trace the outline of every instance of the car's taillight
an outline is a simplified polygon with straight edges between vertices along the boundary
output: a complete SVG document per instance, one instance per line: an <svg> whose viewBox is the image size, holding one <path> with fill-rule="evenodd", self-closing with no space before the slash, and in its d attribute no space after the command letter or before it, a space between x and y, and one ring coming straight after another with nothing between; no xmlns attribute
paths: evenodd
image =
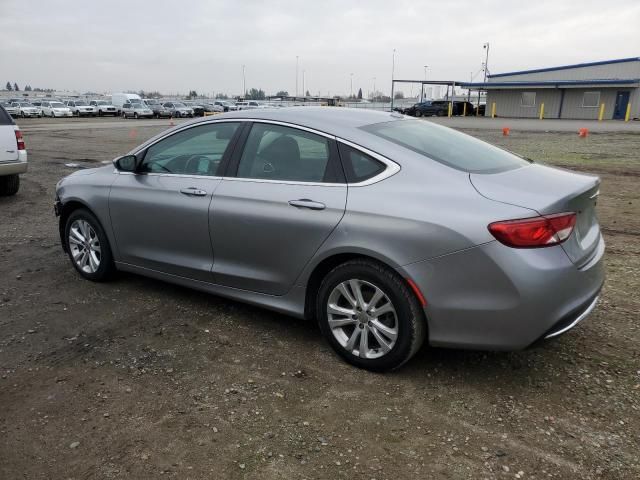
<svg viewBox="0 0 640 480"><path fill-rule="evenodd" d="M510 247L519 248L534 248L551 246L559 244L566 240L571 234L576 222L576 214L572 212L522 219L495 222L490 224L488 228L492 235L500 242Z"/></svg>
<svg viewBox="0 0 640 480"><path fill-rule="evenodd" d="M23 137L23 136L20 130L15 130L15 134L17 145L17 149L20 150L25 150L25 143Z"/></svg>

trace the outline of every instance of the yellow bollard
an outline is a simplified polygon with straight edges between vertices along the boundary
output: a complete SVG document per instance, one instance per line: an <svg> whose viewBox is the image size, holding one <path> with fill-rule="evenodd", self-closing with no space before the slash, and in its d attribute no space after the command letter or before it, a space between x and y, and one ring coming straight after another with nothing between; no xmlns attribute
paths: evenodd
<svg viewBox="0 0 640 480"><path fill-rule="evenodd" d="M463 116L466 117L467 113L467 104L468 103L464 102L463 107Z"/></svg>
<svg viewBox="0 0 640 480"><path fill-rule="evenodd" d="M605 105L603 102L600 106L598 118L598 121L602 121L604 116Z"/></svg>
<svg viewBox="0 0 640 480"><path fill-rule="evenodd" d="M625 118L624 121L627 122L630 120L631 108L631 102L628 102L626 110Z"/></svg>
<svg viewBox="0 0 640 480"><path fill-rule="evenodd" d="M544 103L541 103L539 117L539 118L541 121L544 117Z"/></svg>
<svg viewBox="0 0 640 480"><path fill-rule="evenodd" d="M496 102L494 102L492 103L491 118L495 118L496 112Z"/></svg>
<svg viewBox="0 0 640 480"><path fill-rule="evenodd" d="M449 102L448 109L448 117L451 117L452 115L452 102Z"/></svg>

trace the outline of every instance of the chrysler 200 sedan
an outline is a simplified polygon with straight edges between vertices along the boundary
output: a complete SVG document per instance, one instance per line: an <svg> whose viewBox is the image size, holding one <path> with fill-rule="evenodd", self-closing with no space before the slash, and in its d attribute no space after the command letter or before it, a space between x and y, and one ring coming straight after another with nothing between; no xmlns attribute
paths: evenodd
<svg viewBox="0 0 640 480"><path fill-rule="evenodd" d="M600 179L540 165L448 128L397 114L333 108L295 108L238 111L185 123L156 136L109 166L75 172L58 182L56 204L62 244L77 272L88 280L103 281L117 270L137 273L316 321L328 342L348 362L372 370L389 370L404 364L426 341L433 346L502 350L521 349L569 330L593 310L602 285L604 244L595 213Z"/></svg>

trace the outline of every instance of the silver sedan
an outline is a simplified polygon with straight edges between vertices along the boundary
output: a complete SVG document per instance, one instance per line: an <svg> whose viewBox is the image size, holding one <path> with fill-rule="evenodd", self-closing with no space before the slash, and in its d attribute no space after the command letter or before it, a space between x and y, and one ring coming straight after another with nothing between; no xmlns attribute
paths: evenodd
<svg viewBox="0 0 640 480"><path fill-rule="evenodd" d="M414 355L425 341L434 346L505 350L521 349L569 330L592 311L602 285L604 245L595 213L600 178L539 165L451 129L397 114L336 108L308 107L234 112L182 124L159 135L114 161L114 165L77 172L58 182L56 204L62 244L77 272L88 280L103 281L119 270L153 277L318 322L327 341L347 362L375 371L397 368Z"/></svg>

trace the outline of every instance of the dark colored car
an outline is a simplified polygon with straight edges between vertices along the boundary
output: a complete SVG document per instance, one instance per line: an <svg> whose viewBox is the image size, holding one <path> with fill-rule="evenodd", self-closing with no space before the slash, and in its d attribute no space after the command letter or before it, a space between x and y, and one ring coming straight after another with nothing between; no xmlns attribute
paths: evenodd
<svg viewBox="0 0 640 480"><path fill-rule="evenodd" d="M196 117L200 117L204 116L205 109L202 105L195 102L189 101L183 103L185 104L185 105L193 110L193 116Z"/></svg>
<svg viewBox="0 0 640 480"><path fill-rule="evenodd" d="M470 116L474 114L474 107L472 103L464 101L452 101L452 116L460 116L465 115ZM445 114L448 114L448 106L451 101L443 100L433 101L432 104L441 106L445 109ZM465 109L465 103L466 105L466 112Z"/></svg>
<svg viewBox="0 0 640 480"><path fill-rule="evenodd" d="M408 115L417 117L426 116L446 116L448 112L448 108L446 104L442 106L441 102L426 101L417 103L412 106L405 109L402 113Z"/></svg>

